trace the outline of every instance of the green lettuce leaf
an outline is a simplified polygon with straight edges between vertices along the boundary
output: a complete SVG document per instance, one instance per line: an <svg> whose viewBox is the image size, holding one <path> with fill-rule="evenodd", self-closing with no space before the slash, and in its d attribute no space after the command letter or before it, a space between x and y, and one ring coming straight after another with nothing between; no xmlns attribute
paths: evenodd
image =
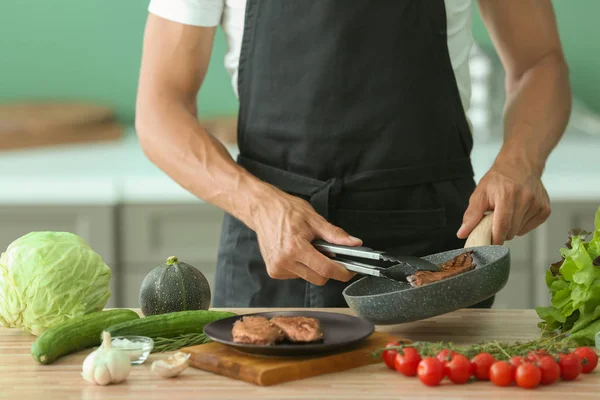
<svg viewBox="0 0 600 400"><path fill-rule="evenodd" d="M581 285L573 284L571 289L570 296L573 302L573 307L578 308L584 305L592 297L592 293L587 286Z"/></svg>
<svg viewBox="0 0 600 400"><path fill-rule="evenodd" d="M600 255L600 207L595 216L595 228L592 240L590 242L587 249L589 257L593 260L597 259ZM596 268L600 269L600 267Z"/></svg>
<svg viewBox="0 0 600 400"><path fill-rule="evenodd" d="M542 326L551 329L558 329L562 331L571 331L575 339L583 343L588 343L600 328L600 208L598 208L594 220L595 229L590 240L585 241L590 237L590 233L580 229L570 230L567 248L560 249L563 260L553 264L545 275L545 281L551 295L551 307L537 307L536 312L543 321Z"/></svg>
<svg viewBox="0 0 600 400"><path fill-rule="evenodd" d="M539 317L545 321L550 329L554 329L559 328L557 324L561 324L566 321L566 317L561 314L560 311L551 306L546 307L536 307L536 311Z"/></svg>
<svg viewBox="0 0 600 400"><path fill-rule="evenodd" d="M567 282L563 279L555 279L550 286L550 289L552 293L556 293L562 290L569 288L569 283Z"/></svg>
<svg viewBox="0 0 600 400"><path fill-rule="evenodd" d="M552 306L560 310L565 308L569 302L572 302L571 296L571 292L572 292L570 287L567 288L559 291L553 296L552 301Z"/></svg>
<svg viewBox="0 0 600 400"><path fill-rule="evenodd" d="M566 281L570 282L574 282L588 286L597 278L600 278L600 268L596 268L593 264L592 259L586 250L583 242L580 236L576 236L572 238L571 244L572 248L570 249L562 249L562 255L566 258L559 271Z"/></svg>
<svg viewBox="0 0 600 400"><path fill-rule="evenodd" d="M600 319L596 319L595 321L589 324L584 328L573 333L572 330L570 337L574 342L581 346L593 346L595 339L595 334L600 331Z"/></svg>
<svg viewBox="0 0 600 400"><path fill-rule="evenodd" d="M565 322L561 327L562 332L563 331L567 331L571 330L574 325L578 320L580 316L579 310L573 310L573 311L567 318Z"/></svg>
<svg viewBox="0 0 600 400"><path fill-rule="evenodd" d="M591 323L600 318L600 305L594 308L587 305L580 310L580 315L577 321L572 328L570 332L574 333L583 329L587 327Z"/></svg>

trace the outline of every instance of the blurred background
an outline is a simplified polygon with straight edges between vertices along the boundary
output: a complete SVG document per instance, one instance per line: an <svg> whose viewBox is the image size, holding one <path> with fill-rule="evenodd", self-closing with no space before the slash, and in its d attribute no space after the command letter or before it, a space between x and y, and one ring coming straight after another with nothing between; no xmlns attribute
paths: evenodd
<svg viewBox="0 0 600 400"><path fill-rule="evenodd" d="M40 230L71 231L86 239L113 269L113 294L108 306L137 307L140 282L149 271L173 255L203 271L212 283L222 212L185 192L146 159L138 145L133 127L136 89L148 0L107 1L103 0L3 0L0 4L0 250L25 233ZM596 20L600 12L599 0L562 1L554 2L565 52L569 63L575 99L574 111L564 138L550 158L543 178L552 201L553 215L536 231L507 243L512 251L511 281L499 295L495 308L529 308L549 302L543 276L550 263L559 259L570 227L592 229L594 212L600 204L600 28ZM468 113L473 123L475 142L472 159L478 179L487 171L500 147L502 138L503 72L475 6L472 30L477 44L472 51L472 106ZM226 144L234 155L236 151L235 134L237 102L222 62L227 46L223 33L218 33L209 70L199 97L199 115L209 130Z"/></svg>

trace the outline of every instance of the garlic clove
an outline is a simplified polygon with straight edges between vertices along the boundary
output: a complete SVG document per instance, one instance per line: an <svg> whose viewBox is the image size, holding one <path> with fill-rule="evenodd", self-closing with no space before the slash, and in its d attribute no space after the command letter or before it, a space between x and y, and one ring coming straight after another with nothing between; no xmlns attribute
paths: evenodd
<svg viewBox="0 0 600 400"><path fill-rule="evenodd" d="M168 362L171 364L180 364L185 363L189 364L188 360L190 359L191 354L182 352L177 352L168 358Z"/></svg>
<svg viewBox="0 0 600 400"><path fill-rule="evenodd" d="M181 352L177 352L172 356L168 357L166 361L164 360L157 360L153 362L151 367L151 371L161 376L166 378L170 378L178 376L182 372L189 366L189 361L190 354Z"/></svg>
<svg viewBox="0 0 600 400"><path fill-rule="evenodd" d="M111 376L109 370L106 365L102 365L104 366L96 367L96 368L94 372L94 380L96 384L104 386L109 384L110 382L111 384Z"/></svg>
<svg viewBox="0 0 600 400"><path fill-rule="evenodd" d="M96 355L96 351L94 351L88 355L84 360L82 368L82 376L87 382L91 383L95 383L94 379L93 378L93 366L95 359Z"/></svg>
<svg viewBox="0 0 600 400"><path fill-rule="evenodd" d="M131 369L131 364L128 356L124 352L115 349L112 355L106 362L107 370L111 372L111 381L114 383L121 383L127 378L130 373Z"/></svg>

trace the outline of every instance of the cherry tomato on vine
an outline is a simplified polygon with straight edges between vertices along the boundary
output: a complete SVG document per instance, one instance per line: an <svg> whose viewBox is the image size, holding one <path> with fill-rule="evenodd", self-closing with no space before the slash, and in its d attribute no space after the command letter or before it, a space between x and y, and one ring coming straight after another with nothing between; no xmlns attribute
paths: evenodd
<svg viewBox="0 0 600 400"><path fill-rule="evenodd" d="M555 382L560 377L561 371L559 366L555 359L550 356L543 356L536 362L539 368L541 373L541 384L545 385L549 385Z"/></svg>
<svg viewBox="0 0 600 400"><path fill-rule="evenodd" d="M406 376L415 376L417 373L417 368L421 359L419 352L415 348L407 347L397 352L394 363L396 371Z"/></svg>
<svg viewBox="0 0 600 400"><path fill-rule="evenodd" d="M524 363L524 360L522 356L513 356L509 359L509 363L516 369L519 366Z"/></svg>
<svg viewBox="0 0 600 400"><path fill-rule="evenodd" d="M561 370L561 378L566 381L574 380L578 377L582 370L582 363L580 358L577 354L571 353L563 353L559 355L559 366Z"/></svg>
<svg viewBox="0 0 600 400"><path fill-rule="evenodd" d="M470 360L462 354L454 354L449 362L446 363L444 367L445 374L453 383L458 384L462 384L467 382L471 378L473 369Z"/></svg>
<svg viewBox="0 0 600 400"><path fill-rule="evenodd" d="M424 384L428 386L435 386L439 385L442 380L444 376L444 366L437 358L433 357L427 357L422 359L418 366L418 370L417 374L420 381Z"/></svg>
<svg viewBox="0 0 600 400"><path fill-rule="evenodd" d="M474 376L479 380L489 380L490 376L489 372L491 367L495 362L495 358L491 354L484 352L476 355L471 359L472 371Z"/></svg>
<svg viewBox="0 0 600 400"><path fill-rule="evenodd" d="M439 352L436 356L437 359L444 364L450 361L455 354L457 354L457 353L449 349L444 349Z"/></svg>
<svg viewBox="0 0 600 400"><path fill-rule="evenodd" d="M534 388L538 386L542 378L542 374L539 368L535 364L529 363L524 363L517 368L515 374L515 380L518 386L522 388L529 389Z"/></svg>
<svg viewBox="0 0 600 400"><path fill-rule="evenodd" d="M598 356L594 350L589 347L580 347L573 352L580 357L582 364L582 373L586 374L592 372L596 367L598 363Z"/></svg>
<svg viewBox="0 0 600 400"><path fill-rule="evenodd" d="M543 350L530 351L525 358L526 361L535 362L541 357L550 355L547 351L542 349Z"/></svg>
<svg viewBox="0 0 600 400"><path fill-rule="evenodd" d="M514 367L509 363L505 361L497 361L492 365L490 369L489 374L490 379L495 385L504 387L505 386L509 386L514 380Z"/></svg>
<svg viewBox="0 0 600 400"><path fill-rule="evenodd" d="M389 369L394 370L395 370L395 359L397 352L396 350L384 350L382 353L382 358L385 364ZM398 346L400 342L391 342L386 345L386 347L391 347Z"/></svg>

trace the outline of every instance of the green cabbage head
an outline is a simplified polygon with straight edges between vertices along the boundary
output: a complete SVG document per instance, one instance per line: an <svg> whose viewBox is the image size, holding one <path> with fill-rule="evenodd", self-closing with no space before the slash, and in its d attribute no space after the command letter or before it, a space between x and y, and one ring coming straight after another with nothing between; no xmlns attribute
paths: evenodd
<svg viewBox="0 0 600 400"><path fill-rule="evenodd" d="M110 288L111 270L83 239L74 234L65 232L32 232L15 240L0 257L0 326L20 328L35 335L39 335L47 329L78 316L103 309L110 296Z"/></svg>

